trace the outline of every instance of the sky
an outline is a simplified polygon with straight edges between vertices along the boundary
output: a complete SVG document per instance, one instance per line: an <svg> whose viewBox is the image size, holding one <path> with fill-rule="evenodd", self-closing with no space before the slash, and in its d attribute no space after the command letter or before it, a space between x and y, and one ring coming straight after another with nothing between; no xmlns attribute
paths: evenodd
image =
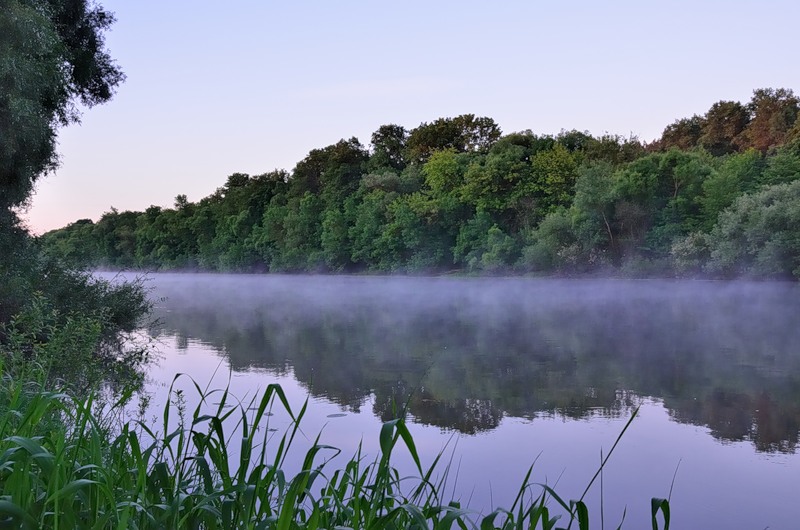
<svg viewBox="0 0 800 530"><path fill-rule="evenodd" d="M379 126L392 123L411 129L422 123L466 113L493 118L505 133L530 129L539 135L574 129L596 134L613 133L652 141L674 120L705 112L720 99L747 102L755 88L800 88L797 34L800 3L793 0L553 1L437 1L369 2L365 0L313 1L104 0L101 4L118 18L106 36L106 46L128 77L110 103L84 111L81 122L59 132L60 169L40 179L30 206L23 214L31 231L39 234L84 218L96 220L108 210L143 210L151 205L170 207L179 193L194 202L214 192L234 171L256 175L280 168L291 170L309 151L355 136L366 146Z"/></svg>

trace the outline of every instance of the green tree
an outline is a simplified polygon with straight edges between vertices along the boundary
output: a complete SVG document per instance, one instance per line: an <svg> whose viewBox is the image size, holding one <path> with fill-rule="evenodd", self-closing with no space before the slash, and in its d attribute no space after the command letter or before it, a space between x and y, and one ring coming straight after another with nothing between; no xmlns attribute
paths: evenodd
<svg viewBox="0 0 800 530"><path fill-rule="evenodd" d="M618 135L609 134L605 134L597 138L591 137L590 141L581 147L584 160L589 162L596 161L604 161L616 166L633 161L645 154L645 146L634 136L630 136L626 138Z"/></svg>
<svg viewBox="0 0 800 530"><path fill-rule="evenodd" d="M380 238L382 250L397 256L398 260L394 268L398 270L415 271L430 271L440 269L452 263L452 251L459 225L455 214L459 205L452 202L452 198L437 200L421 192L399 196L388 207L388 221Z"/></svg>
<svg viewBox="0 0 800 530"><path fill-rule="evenodd" d="M561 271L572 271L581 266L580 253L570 215L564 208L559 208L547 215L536 228L524 231L523 236L524 243L521 257L517 265L523 270L540 272Z"/></svg>
<svg viewBox="0 0 800 530"><path fill-rule="evenodd" d="M14 131L0 135L0 207L5 208L20 204L26 200L35 181L44 173L55 168L57 163L56 136L59 127L78 120L77 103L89 107L108 101L124 76L105 50L103 33L114 21L112 14L85 0L5 0L0 16L0 131Z"/></svg>
<svg viewBox="0 0 800 530"><path fill-rule="evenodd" d="M530 181L532 169L530 162L533 150L529 145L504 137L493 145L487 155L474 157L471 161L464 176L464 184L461 194L464 201L477 209L490 213L500 219L506 226L518 226L513 194L515 189L519 184Z"/></svg>
<svg viewBox="0 0 800 530"><path fill-rule="evenodd" d="M112 207L109 212L105 212L95 225L95 234L99 247L101 263L107 266L119 268L129 268L136 266L136 259L135 255L136 249L136 220L139 214L135 212L128 211L120 212Z"/></svg>
<svg viewBox="0 0 800 530"><path fill-rule="evenodd" d="M702 206L703 228L709 231L716 222L718 214L732 204L737 197L746 192L753 191L758 184L765 165L764 159L759 151L752 148L742 153L730 155L724 159L718 167L714 169L707 179L702 183L703 193L701 200Z"/></svg>
<svg viewBox="0 0 800 530"><path fill-rule="evenodd" d="M517 197L522 196L534 197L541 215L552 212L561 207L568 207L572 200L580 157L579 153L569 151L564 145L557 143L550 149L537 152L531 159L531 176L529 182L522 182L516 191Z"/></svg>
<svg viewBox="0 0 800 530"><path fill-rule="evenodd" d="M651 252L657 256L667 254L674 238L692 231L700 225L702 217L701 210L702 183L712 171L710 156L701 152L683 152L674 149L665 153L654 153L637 160L614 173L615 220L618 230L616 241L623 253Z"/></svg>
<svg viewBox="0 0 800 530"><path fill-rule="evenodd" d="M398 193L393 190L386 190L379 187L370 188L366 187L362 200L355 207L355 218L353 226L349 230L349 236L352 241L351 261L361 267L373 270L390 271L401 261L396 248L391 245L391 239L385 236L386 225L389 221L389 206L398 198Z"/></svg>
<svg viewBox="0 0 800 530"><path fill-rule="evenodd" d="M259 255L261 259L271 271L280 271L285 269L285 260L283 255L286 230L285 222L288 214L288 199L285 192L274 196L266 206L260 224L254 227L252 236L254 249Z"/></svg>
<svg viewBox="0 0 800 530"><path fill-rule="evenodd" d="M25 204L37 179L57 166L56 139L59 128L77 121L79 105L90 107L109 100L123 76L104 49L103 34L113 21L111 14L87 0L4 0L0 9L0 257L0 349L8 352L9 336L15 336L10 349L15 355L4 355L4 374L14 378L18 369L36 365L66 367L71 373L55 373L55 377L75 375L82 383L76 390L84 392L90 384L99 382L85 374L109 375L110 371L132 375L143 358L122 348L122 335L139 326L148 306L144 290L137 284L114 285L77 270L42 250L40 243L60 238L59 233L33 240L21 224L14 209ZM66 251L78 251L87 263L97 263L101 250L94 224L85 219L64 233L71 240ZM14 358L17 354L25 359L24 367L14 366ZM93 367L109 368L94 372Z"/></svg>
<svg viewBox="0 0 800 530"><path fill-rule="evenodd" d="M620 229L616 224L615 209L614 168L610 162L601 161L590 163L579 168L575 186L575 195L571 211L573 217L577 239L582 248L595 249L602 253L609 252L614 261L618 258L618 252L615 235Z"/></svg>
<svg viewBox="0 0 800 530"><path fill-rule="evenodd" d="M407 149L407 159L412 162L423 163L435 152L440 150L451 149L457 152L484 152L490 148L492 144L500 138L501 134L500 128L491 118L483 117L476 117L472 114L466 114L451 118L441 118L429 124L423 123L411 131L406 143Z"/></svg>
<svg viewBox="0 0 800 530"><path fill-rule="evenodd" d="M89 219L81 219L58 231L54 231L44 235L42 239L48 251L74 266L97 266L101 261L101 256L95 235L96 225Z"/></svg>
<svg viewBox="0 0 800 530"><path fill-rule="evenodd" d="M280 269L289 271L318 270L324 263L321 246L321 216L323 209L323 204L321 198L307 191L301 198L291 198L287 204L283 227L284 231L283 240L279 242L280 247Z"/></svg>
<svg viewBox="0 0 800 530"><path fill-rule="evenodd" d="M423 166L422 171L425 177L425 181L433 196L441 197L446 196L456 196L460 194L460 189L464 183L464 175L467 165L467 160L463 155L459 155L454 149L449 148L441 151L434 152Z"/></svg>
<svg viewBox="0 0 800 530"><path fill-rule="evenodd" d="M800 138L792 141L777 149L775 153L767 159L766 167L760 176L759 182L763 184L770 185L791 182L800 178Z"/></svg>
<svg viewBox="0 0 800 530"><path fill-rule="evenodd" d="M136 249L135 253L138 267L147 268L158 268L158 263L156 253L159 246L160 227L158 221L162 208L151 204L142 214L137 217L136 226Z"/></svg>
<svg viewBox="0 0 800 530"><path fill-rule="evenodd" d="M352 267L351 257L353 252L350 234L350 229L355 222L355 205L357 201L356 197L350 195L343 205L329 208L324 211L322 218L320 241L324 261L328 269L334 271L343 271Z"/></svg>
<svg viewBox="0 0 800 530"><path fill-rule="evenodd" d="M719 219L708 239L710 250L710 260L706 268L711 272L732 275L742 274L764 276L787 277L791 275L800 278L800 180L767 187L753 194L746 194L736 199L732 206L720 214Z"/></svg>
<svg viewBox="0 0 800 530"><path fill-rule="evenodd" d="M462 226L458 234L453 252L454 262L463 266L470 270L483 270L493 272L510 268L515 261L518 253L518 245L514 238L505 233L497 224L493 224L490 216L485 211L480 211Z"/></svg>
<svg viewBox="0 0 800 530"><path fill-rule="evenodd" d="M400 171L407 165L405 154L408 133L404 127L392 124L380 126L378 130L373 133L371 137L371 154L368 165L370 171L376 171L388 168Z"/></svg>
<svg viewBox="0 0 800 530"><path fill-rule="evenodd" d="M216 231L217 221L216 211L221 200L217 194L204 198L198 202L191 218L188 222L189 229L194 239L194 243L197 249L196 260L200 267L206 269L215 269L217 262L217 256L213 244Z"/></svg>
<svg viewBox="0 0 800 530"><path fill-rule="evenodd" d="M369 155L357 138L346 139L321 149L314 149L301 161L296 165L289 180L289 190L291 195L295 197L301 197L307 192L320 196L327 205L338 204L357 189Z"/></svg>

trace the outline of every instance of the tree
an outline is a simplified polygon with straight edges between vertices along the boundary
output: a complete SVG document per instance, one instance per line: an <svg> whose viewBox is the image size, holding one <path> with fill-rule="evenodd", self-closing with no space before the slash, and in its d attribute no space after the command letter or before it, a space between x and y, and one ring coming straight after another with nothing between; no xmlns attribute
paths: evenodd
<svg viewBox="0 0 800 530"><path fill-rule="evenodd" d="M615 172L613 189L615 222L618 228L615 233L616 243L623 252L649 250L658 253L668 252L673 239L696 228L700 224L702 183L711 172L710 156L702 152L686 152L673 149L665 153L654 153L633 162Z"/></svg>
<svg viewBox="0 0 800 530"><path fill-rule="evenodd" d="M800 180L794 182L765 187L756 193L744 195L736 199L732 206L720 214L718 222L708 238L711 255L708 270L729 275L740 273L782 277L800 277L800 201Z"/></svg>
<svg viewBox="0 0 800 530"><path fill-rule="evenodd" d="M571 270L579 265L579 253L571 220L567 210L559 208L547 215L535 229L525 231L523 235L525 242L518 265L522 270L533 271Z"/></svg>
<svg viewBox="0 0 800 530"><path fill-rule="evenodd" d="M501 136L500 128L491 118L483 117L476 118L473 114L466 114L451 118L441 118L429 124L425 122L410 132L407 142L407 157L411 162L424 163L436 151L447 149L452 149L456 152L486 152Z"/></svg>
<svg viewBox="0 0 800 530"><path fill-rule="evenodd" d="M399 196L388 206L388 219L380 238L380 246L383 253L396 256L395 269L404 269L408 271L430 271L452 264L452 252L459 226L458 207L446 198L441 202L420 192Z"/></svg>
<svg viewBox="0 0 800 530"><path fill-rule="evenodd" d="M644 155L645 148L638 138L632 135L627 138L617 135L609 134L605 134L598 138L592 138L586 145L582 146L581 150L586 161L605 161L614 165L618 165L632 161Z"/></svg>
<svg viewBox="0 0 800 530"><path fill-rule="evenodd" d="M321 245L324 261L329 270L340 271L347 269L352 265L351 257L353 252L353 246L349 231L355 223L355 210L357 201L355 196L350 196L345 201L345 205L330 207L323 212L321 223Z"/></svg>
<svg viewBox="0 0 800 530"><path fill-rule="evenodd" d="M564 147L571 152L582 150L584 150L589 146L596 141L588 132L573 130L568 131L562 130L556 138L556 142Z"/></svg>
<svg viewBox="0 0 800 530"><path fill-rule="evenodd" d="M658 148L662 150L667 150L673 148L684 149L690 149L697 146L700 139L703 133L703 129L705 125L705 120L701 117L696 115L690 118L684 118L676 121L665 128L660 139L657 143Z"/></svg>
<svg viewBox="0 0 800 530"><path fill-rule="evenodd" d="M281 242L281 258L280 269L294 271L319 269L323 261L321 246L322 218L323 206L319 197L308 192L301 198L292 198L287 205L286 214L284 221L284 238Z"/></svg>
<svg viewBox="0 0 800 530"><path fill-rule="evenodd" d="M739 141L743 144L765 153L771 148L781 145L785 142L800 113L800 101L791 89L756 89L748 106L753 118L747 127L742 133Z"/></svg>
<svg viewBox="0 0 800 530"><path fill-rule="evenodd" d="M52 378L74 374L82 382L80 390L84 391L101 376L94 368L108 367L119 376L125 368L134 372L143 355L125 351L121 335L138 327L149 306L144 289L137 283L111 284L65 265L47 254L20 223L15 209L25 205L36 180L57 166L56 137L59 128L79 119L78 104L90 107L108 100L124 76L104 50L103 33L114 20L110 14L88 0L3 0L0 6L0 278L0 348L13 354L4 356L4 373L13 377L15 370L13 358L24 359L25 364L46 367ZM93 223L81 222L74 226L74 234L82 240L81 260L95 261L101 250ZM10 318L32 311L43 316L14 326L25 342L8 345ZM77 370L71 374L59 373L57 365Z"/></svg>
<svg viewBox="0 0 800 530"><path fill-rule="evenodd" d="M296 165L289 181L290 187L290 194L294 197L300 198L307 192L320 196L327 205L337 204L357 189L369 155L356 137L347 140L343 139L336 143L321 149L314 149L301 161Z"/></svg>
<svg viewBox="0 0 800 530"><path fill-rule="evenodd" d="M800 137L796 140L792 141L777 149L773 156L769 157L767 162L767 166L760 177L760 183L769 185L790 182L800 179Z"/></svg>
<svg viewBox="0 0 800 530"><path fill-rule="evenodd" d="M369 162L369 170L374 171L381 169L389 168L397 170L402 170L406 165L405 152L408 133L404 127L397 125L391 124L381 126L378 130L373 133L371 137L371 154Z"/></svg>
<svg viewBox="0 0 800 530"><path fill-rule="evenodd" d="M513 237L508 235L496 224L492 224L490 216L485 212L479 210L474 217L462 225L457 237L453 253L454 263L461 264L471 270L480 270L495 271L510 267L514 263L517 252L517 244Z"/></svg>
<svg viewBox="0 0 800 530"><path fill-rule="evenodd" d="M750 114L747 108L739 102L727 101L721 101L714 104L705 115L702 127L702 133L698 141L701 146L715 156L719 156L738 151L742 133L750 123Z"/></svg>
<svg viewBox="0 0 800 530"><path fill-rule="evenodd" d="M462 192L463 199L478 209L500 215L509 224L513 224L511 212L513 205L511 196L516 186L523 182L530 180L531 168L530 159L532 155L532 148L511 141L507 141L507 137L496 142L485 157L476 157L470 164L464 177L464 186Z"/></svg>
<svg viewBox="0 0 800 530"><path fill-rule="evenodd" d="M764 160L760 152L754 149L750 149L741 153L730 155L724 159L719 167L713 170L707 179L702 183L703 193L701 201L703 216L703 227L709 231L714 224L720 212L732 204L736 198L743 193L753 191L758 184L765 165Z"/></svg>
<svg viewBox="0 0 800 530"><path fill-rule="evenodd" d="M28 198L36 179L57 166L56 137L58 128L78 120L77 103L89 107L108 101L124 76L105 50L103 33L115 20L110 13L86 0L5 0L0 16L0 132L0 208L8 208L21 204Z"/></svg>
<svg viewBox="0 0 800 530"><path fill-rule="evenodd" d="M422 171L425 176L425 181L434 196L443 196L453 194L463 185L463 176L465 168L464 157L460 156L451 148L445 150L434 152L423 167Z"/></svg>
<svg viewBox="0 0 800 530"><path fill-rule="evenodd" d="M610 163L603 161L589 163L579 169L575 187L575 196L573 202L572 212L575 223L575 231L579 242L583 248L594 248L603 251L610 250L612 257L616 257L614 217L614 192L613 167Z"/></svg>
<svg viewBox="0 0 800 530"><path fill-rule="evenodd" d="M389 206L398 196L394 190L386 190L379 187L369 188L365 186L365 192L360 202L356 206L354 225L349 230L349 237L352 242L351 261L362 266L375 270L391 270L397 263L399 259L393 252L391 247L383 237L385 226L388 222Z"/></svg>
<svg viewBox="0 0 800 530"><path fill-rule="evenodd" d="M561 207L569 206L574 194L574 187L577 173L579 153L571 152L561 143L557 143L550 149L536 153L531 160L531 181L522 185L522 190L537 198L539 208L543 214L550 213Z"/></svg>
<svg viewBox="0 0 800 530"><path fill-rule="evenodd" d="M62 230L51 232L45 235L48 240L47 247L68 263L80 266L97 266L100 256L96 237L94 237L95 225L90 219L81 219L69 225Z"/></svg>

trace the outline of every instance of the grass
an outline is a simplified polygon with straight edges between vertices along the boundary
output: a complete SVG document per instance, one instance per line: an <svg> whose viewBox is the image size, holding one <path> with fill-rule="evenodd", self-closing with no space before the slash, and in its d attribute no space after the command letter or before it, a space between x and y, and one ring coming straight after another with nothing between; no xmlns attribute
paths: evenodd
<svg viewBox="0 0 800 530"><path fill-rule="evenodd" d="M636 415L635 411L579 500L566 502L549 486L531 482L532 464L511 507L478 515L443 497L445 473L437 473L441 453L428 468L423 467L412 436L403 418L385 422L379 431L380 455L369 462L360 450L342 467L333 469L330 460L339 451L316 440L306 452L300 469L290 474L286 458L295 441L308 404L293 412L280 385L271 385L250 403L238 403L227 390L207 391L192 382L199 399L193 411L187 411L182 391L170 389L172 402L165 405L158 428L140 421L128 421L111 430L92 397L79 399L65 393L44 391L40 385L18 383L6 377L2 382L0 425L0 528L51 529L371 529L522 529L589 528L589 511L583 498L605 467L618 442ZM291 419L290 426L280 435L272 435L265 424L273 407L283 407ZM414 478L402 477L391 461L398 449L407 451L416 469ZM658 529L658 515L669 528L669 501L662 499L651 500L653 528Z"/></svg>

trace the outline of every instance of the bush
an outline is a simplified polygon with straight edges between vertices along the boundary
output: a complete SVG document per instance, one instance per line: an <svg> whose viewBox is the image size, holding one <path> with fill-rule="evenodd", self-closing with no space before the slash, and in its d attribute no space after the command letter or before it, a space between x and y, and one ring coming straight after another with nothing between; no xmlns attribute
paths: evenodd
<svg viewBox="0 0 800 530"><path fill-rule="evenodd" d="M555 212L547 215L536 229L529 232L526 238L528 243L522 248L522 255L518 263L518 267L524 270L531 271L575 270L581 263L581 252L575 236L571 219L567 211L562 208Z"/></svg>
<svg viewBox="0 0 800 530"><path fill-rule="evenodd" d="M20 377L28 373L29 367L36 367L48 381L69 381L72 388L85 388L104 379L124 384L129 380L135 382L141 378L140 367L149 359L149 347L133 340L136 331L145 324L144 319L151 309L143 281L139 279L128 282L112 282L93 276L88 272L72 269L41 252L37 242L22 229L7 230L0 233L0 249L8 251L0 265L3 280L0 284L0 349L7 373Z"/></svg>
<svg viewBox="0 0 800 530"><path fill-rule="evenodd" d="M739 274L772 277L800 277L800 179L793 182L766 187L756 193L739 197L730 208L722 212L709 236L710 258L706 268L709 272L731 276Z"/></svg>

